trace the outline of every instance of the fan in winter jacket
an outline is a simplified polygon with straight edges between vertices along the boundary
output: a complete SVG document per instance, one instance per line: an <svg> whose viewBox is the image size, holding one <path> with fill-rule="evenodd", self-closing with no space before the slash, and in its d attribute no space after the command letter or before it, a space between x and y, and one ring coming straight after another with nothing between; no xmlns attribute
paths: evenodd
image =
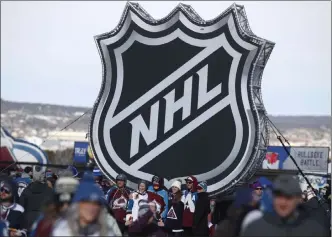
<svg viewBox="0 0 332 237"><path fill-rule="evenodd" d="M157 194L155 200L152 200L156 203L157 207L157 211L160 215L163 220L164 221L165 221L168 207L168 190L165 188L164 183L164 178L163 178L156 175L152 177L152 185L148 187L148 191L153 192L151 193Z"/></svg>
<svg viewBox="0 0 332 237"><path fill-rule="evenodd" d="M65 216L58 220L54 226L51 236L122 236L122 234L115 219L108 213L105 207L107 205L103 193L98 186L94 183L93 179L85 179L83 176L83 179L77 188L77 190L72 200L71 206L68 209Z"/></svg>
<svg viewBox="0 0 332 237"><path fill-rule="evenodd" d="M14 181L12 180L8 180L6 181L2 181L0 185L0 196L1 206L0 204L1 219L7 222L8 228L9 226L10 235L22 236L26 236L26 230L22 228L22 227L24 208L20 205L16 203L18 194L17 193L17 187Z"/></svg>
<svg viewBox="0 0 332 237"><path fill-rule="evenodd" d="M37 220L31 228L30 237L37 237L50 236L54 224L57 219L64 216L65 212L68 208L74 195L79 182L75 178L71 177L60 177L55 184L54 195L54 199L52 203L47 207L45 211Z"/></svg>
<svg viewBox="0 0 332 237"><path fill-rule="evenodd" d="M23 221L25 229L30 229L35 221L40 215L45 205L52 201L53 197L53 190L47 185L46 180L46 168L36 165L33 168L33 182L28 185L23 191L21 195L19 200L19 204L24 208L24 221Z"/></svg>
<svg viewBox="0 0 332 237"><path fill-rule="evenodd" d="M116 186L114 186L108 191L106 195L106 199L108 204L112 210L112 211L122 233L124 233L125 229L125 224L127 212L128 203L130 192L130 190L126 187L127 179L126 175L122 174L118 174L116 178Z"/></svg>
<svg viewBox="0 0 332 237"><path fill-rule="evenodd" d="M181 182L179 181L174 181L171 187L172 192L170 193L169 205L166 219L165 226L168 231L173 236L178 236L182 235L183 230L182 226L183 216L184 204L181 200L182 195L181 190Z"/></svg>
<svg viewBox="0 0 332 237"><path fill-rule="evenodd" d="M165 237L166 235L163 231L158 225L158 221L156 217L156 205L154 202L150 202L150 203L146 200L140 200L139 203L138 217L136 221L132 221L129 225L128 231L130 237L143 236L150 237Z"/></svg>
<svg viewBox="0 0 332 237"><path fill-rule="evenodd" d="M194 235L197 236L209 236L208 217L208 216L210 212L210 202L207 191L207 186L206 182L200 182L197 187L197 198L194 215L193 218L193 225L192 230Z"/></svg>
<svg viewBox="0 0 332 237"><path fill-rule="evenodd" d="M185 179L186 183L187 189L183 191L182 200L184 204L183 221L182 226L183 224L184 231L186 236L190 236L192 235L193 215L194 217L195 208L197 200L197 188L198 182L196 177L192 176L189 176Z"/></svg>

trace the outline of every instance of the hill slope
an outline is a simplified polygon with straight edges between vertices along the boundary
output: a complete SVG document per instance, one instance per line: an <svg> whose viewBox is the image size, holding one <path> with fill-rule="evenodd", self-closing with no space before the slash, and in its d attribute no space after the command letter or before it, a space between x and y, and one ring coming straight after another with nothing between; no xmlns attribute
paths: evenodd
<svg viewBox="0 0 332 237"><path fill-rule="evenodd" d="M91 108L55 105L34 103L27 103L7 101L1 99L1 125L7 128L19 137L29 137L33 136L45 139L50 132L59 131L85 112L89 111L86 115L70 126L65 130L76 132L83 132L87 133L91 114ZM331 140L331 116L269 116L272 121L289 141L294 145L330 146ZM276 138L275 134L271 133L270 140L270 144L275 145L280 145Z"/></svg>

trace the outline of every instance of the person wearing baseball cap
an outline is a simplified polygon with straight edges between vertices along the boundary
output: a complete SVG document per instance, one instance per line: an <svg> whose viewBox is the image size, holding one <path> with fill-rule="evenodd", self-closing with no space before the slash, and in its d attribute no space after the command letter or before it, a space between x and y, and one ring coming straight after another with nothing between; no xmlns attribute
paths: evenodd
<svg viewBox="0 0 332 237"><path fill-rule="evenodd" d="M193 218L195 210L195 206L197 199L197 190L196 190L198 183L197 178L193 176L189 176L185 179L186 183L187 190L183 191L182 201L184 204L183 223L183 227L185 236L193 236L192 229Z"/></svg>
<svg viewBox="0 0 332 237"><path fill-rule="evenodd" d="M276 179L273 185L273 204L274 212L265 212L262 217L252 222L242 231L241 236L315 236L329 236L328 229L326 228L320 223L307 213L303 211L299 207L302 196L302 191L300 187L299 181L297 176L287 175L279 175Z"/></svg>

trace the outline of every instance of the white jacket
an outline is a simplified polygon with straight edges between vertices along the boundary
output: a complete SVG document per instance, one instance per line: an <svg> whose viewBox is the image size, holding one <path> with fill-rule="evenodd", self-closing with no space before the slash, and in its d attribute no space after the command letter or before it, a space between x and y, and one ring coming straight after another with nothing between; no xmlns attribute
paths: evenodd
<svg viewBox="0 0 332 237"><path fill-rule="evenodd" d="M148 200L148 194L146 193L143 195L137 193L133 193L133 200L132 215L133 221L136 221L138 218L138 213L139 207L138 202L141 200Z"/></svg>

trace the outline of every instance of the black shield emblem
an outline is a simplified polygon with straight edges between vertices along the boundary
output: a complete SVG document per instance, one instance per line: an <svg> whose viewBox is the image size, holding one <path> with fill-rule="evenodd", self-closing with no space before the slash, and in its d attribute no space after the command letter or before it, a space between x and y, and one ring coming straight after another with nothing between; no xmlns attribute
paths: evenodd
<svg viewBox="0 0 332 237"><path fill-rule="evenodd" d="M260 152L264 147L261 134L267 134L262 118L265 112L263 105L260 100L260 80L265 64L274 44L253 35L248 27L243 7L234 4L217 18L211 21L202 20L189 5L180 4L166 18L156 21L136 3L128 3L118 27L112 32L97 36L96 40L103 64L103 80L102 87L93 112L90 129L90 142L97 163L101 170L112 179L119 173L127 174L130 188L137 188L138 181L142 179L150 181L154 174L164 177L166 186L176 179L183 179L189 175L195 175L199 181L205 180L208 184L208 190L212 195L225 191L247 176L264 157Z"/></svg>

